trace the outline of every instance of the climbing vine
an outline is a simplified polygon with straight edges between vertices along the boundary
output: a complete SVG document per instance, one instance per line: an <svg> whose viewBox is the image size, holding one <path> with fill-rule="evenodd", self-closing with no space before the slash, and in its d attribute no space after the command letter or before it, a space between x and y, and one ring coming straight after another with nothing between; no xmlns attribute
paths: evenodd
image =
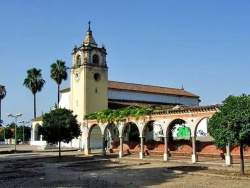
<svg viewBox="0 0 250 188"><path fill-rule="evenodd" d="M96 120L103 123L106 122L110 123L114 122L118 122L128 117L134 117L138 119L138 118L142 116L151 114L153 111L153 109L149 107L144 107L131 106L127 107L118 109L108 109L98 112L93 113L85 116L85 119L90 120Z"/></svg>

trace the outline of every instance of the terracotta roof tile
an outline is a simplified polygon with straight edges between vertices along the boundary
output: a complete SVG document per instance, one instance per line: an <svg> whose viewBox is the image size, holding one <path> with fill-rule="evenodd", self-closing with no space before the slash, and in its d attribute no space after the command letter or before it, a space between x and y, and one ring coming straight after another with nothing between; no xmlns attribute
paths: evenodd
<svg viewBox="0 0 250 188"><path fill-rule="evenodd" d="M200 97L187 91L183 89L171 88L158 86L146 85L130 83L121 82L113 81L109 81L108 86L109 89L120 90L124 90L138 92L150 93L157 94L172 95L190 97L198 98Z"/></svg>
<svg viewBox="0 0 250 188"><path fill-rule="evenodd" d="M172 88L157 86L148 85L129 83L113 81L109 81L108 84L108 89L118 90L125 91L139 92L156 94L171 95L189 97L198 98L200 97L183 89ZM67 88L60 91L62 93L71 91L70 90L70 88Z"/></svg>

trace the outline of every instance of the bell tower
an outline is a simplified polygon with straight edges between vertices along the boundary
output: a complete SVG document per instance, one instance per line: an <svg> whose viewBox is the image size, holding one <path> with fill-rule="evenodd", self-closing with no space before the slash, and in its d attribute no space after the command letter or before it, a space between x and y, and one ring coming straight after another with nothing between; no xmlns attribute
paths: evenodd
<svg viewBox="0 0 250 188"><path fill-rule="evenodd" d="M108 69L106 61L106 55L107 55L105 47L98 47L97 43L95 42L89 22L88 29L85 37L80 47L76 46L73 50L72 55L72 61L73 63L71 73L71 107L73 111L77 116L78 121L80 122L84 119L85 115L95 112L103 110L108 108Z"/></svg>

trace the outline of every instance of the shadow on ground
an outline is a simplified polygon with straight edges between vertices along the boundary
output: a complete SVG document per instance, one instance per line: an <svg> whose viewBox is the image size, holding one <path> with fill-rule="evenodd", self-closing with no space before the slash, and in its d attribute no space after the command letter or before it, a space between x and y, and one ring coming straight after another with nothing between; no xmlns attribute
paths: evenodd
<svg viewBox="0 0 250 188"><path fill-rule="evenodd" d="M146 187L150 186L155 187L165 185L183 183L183 178L189 179L192 177L187 175L188 173L199 172L207 172L209 171L208 167L199 165L177 164L168 165L165 163L152 163L145 161L136 160L124 161L120 161L114 156L102 157L104 156L93 156L85 157L81 155L64 156L60 159L54 156L44 156L39 158L13 159L7 159L0 162L0 187L79 187L101 187L99 188L108 187ZM202 177L198 176L195 180L199 182ZM224 183L224 179L219 178L217 181Z"/></svg>

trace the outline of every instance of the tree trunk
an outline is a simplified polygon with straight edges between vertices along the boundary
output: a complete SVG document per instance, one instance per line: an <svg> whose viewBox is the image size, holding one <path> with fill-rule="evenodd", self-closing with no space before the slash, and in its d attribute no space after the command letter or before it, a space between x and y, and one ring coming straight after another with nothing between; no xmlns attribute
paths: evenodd
<svg viewBox="0 0 250 188"><path fill-rule="evenodd" d="M36 117L36 94L32 95L34 96L34 120Z"/></svg>
<svg viewBox="0 0 250 188"><path fill-rule="evenodd" d="M244 167L244 151L243 150L244 148L242 143L240 143L240 174L243 175L245 174Z"/></svg>
<svg viewBox="0 0 250 188"><path fill-rule="evenodd" d="M58 84L57 87L57 107L59 107L60 95L60 84Z"/></svg>
<svg viewBox="0 0 250 188"><path fill-rule="evenodd" d="M59 137L59 159L61 159L61 126L59 125L58 135Z"/></svg>
<svg viewBox="0 0 250 188"><path fill-rule="evenodd" d="M61 141L59 141L59 159L61 159Z"/></svg>

